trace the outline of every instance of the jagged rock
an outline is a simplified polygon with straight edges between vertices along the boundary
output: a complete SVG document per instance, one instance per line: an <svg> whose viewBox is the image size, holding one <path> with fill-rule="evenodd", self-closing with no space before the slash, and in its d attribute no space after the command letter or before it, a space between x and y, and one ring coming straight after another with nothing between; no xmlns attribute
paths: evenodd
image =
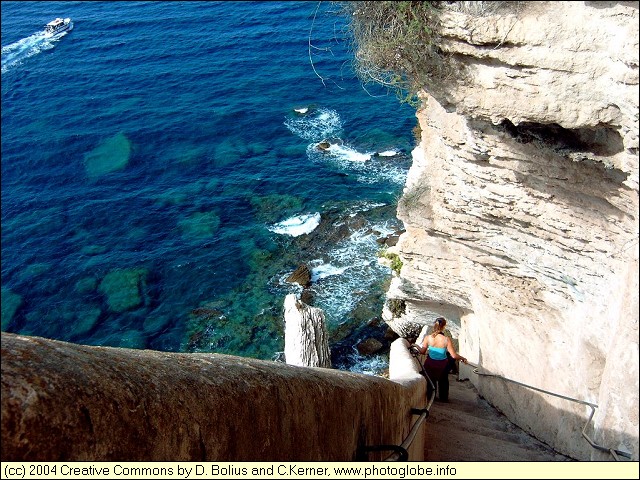
<svg viewBox="0 0 640 480"><path fill-rule="evenodd" d="M385 330L384 339L389 342L391 342L399 338L398 334L395 332L390 327Z"/></svg>
<svg viewBox="0 0 640 480"><path fill-rule="evenodd" d="M286 281L292 283L297 283L305 288L311 284L311 273L307 265L301 264L287 279Z"/></svg>
<svg viewBox="0 0 640 480"><path fill-rule="evenodd" d="M309 288L305 288L300 294L300 300L301 302L307 304L305 305L313 306L313 304L315 300L315 296L314 292L310 289Z"/></svg>
<svg viewBox="0 0 640 480"><path fill-rule="evenodd" d="M378 340L374 338L368 338L361 342L356 345L358 352L362 355L372 355L378 352L384 348L383 343Z"/></svg>
<svg viewBox="0 0 640 480"><path fill-rule="evenodd" d="M385 245L389 247L391 247L397 245L400 235L393 234L395 235L393 235L388 236L385 240Z"/></svg>
<svg viewBox="0 0 640 480"><path fill-rule="evenodd" d="M387 247L392 247L396 245L397 245L399 239L401 234L405 232L403 231L398 231L400 232L395 232L384 237L379 238L376 240L378 244L384 245Z"/></svg>
<svg viewBox="0 0 640 480"><path fill-rule="evenodd" d="M287 364L302 366L331 367L331 358L328 343L328 338L323 310L306 305L298 300L294 294L288 294L284 300L285 320L285 358Z"/></svg>

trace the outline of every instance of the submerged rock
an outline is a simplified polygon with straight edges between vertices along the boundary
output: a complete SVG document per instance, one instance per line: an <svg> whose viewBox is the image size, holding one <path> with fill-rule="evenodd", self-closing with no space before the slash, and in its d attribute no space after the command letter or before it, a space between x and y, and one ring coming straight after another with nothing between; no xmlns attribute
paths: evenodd
<svg viewBox="0 0 640 480"><path fill-rule="evenodd" d="M19 309L23 302L23 297L7 288L1 288L1 330L4 331L8 328L17 310Z"/></svg>
<svg viewBox="0 0 640 480"><path fill-rule="evenodd" d="M256 196L253 192L249 200L255 215L258 220L265 223L275 223L283 220L295 214L303 209L303 201L298 197L290 195L278 194L273 194L261 196Z"/></svg>
<svg viewBox="0 0 640 480"><path fill-rule="evenodd" d="M183 236L192 239L205 239L213 236L217 230L220 224L220 218L215 212L211 211L207 212L196 212L185 218L179 220L178 225L181 228Z"/></svg>
<svg viewBox="0 0 640 480"><path fill-rule="evenodd" d="M91 178L96 178L111 172L122 169L127 166L131 153L131 143L123 133L119 133L114 136L106 140L97 147L85 155L85 167L87 175Z"/></svg>
<svg viewBox="0 0 640 480"><path fill-rule="evenodd" d="M82 336L86 335L97 325L102 311L98 306L87 305L89 306L83 306L77 315L76 321L71 335Z"/></svg>
<svg viewBox="0 0 640 480"><path fill-rule="evenodd" d="M358 351L361 355L372 355L379 352L384 348L384 344L378 340L374 338L368 338L363 341L357 344L356 347Z"/></svg>
<svg viewBox="0 0 640 480"><path fill-rule="evenodd" d="M144 303L144 289L148 272L146 269L125 269L112 271L105 275L98 288L98 291L106 296L106 300L110 310L119 313L136 308Z"/></svg>

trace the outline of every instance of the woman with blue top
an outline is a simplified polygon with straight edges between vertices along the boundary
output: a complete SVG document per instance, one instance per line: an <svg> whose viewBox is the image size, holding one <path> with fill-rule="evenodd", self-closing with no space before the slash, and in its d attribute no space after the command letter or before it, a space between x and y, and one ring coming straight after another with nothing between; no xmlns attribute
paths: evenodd
<svg viewBox="0 0 640 480"><path fill-rule="evenodd" d="M448 401L449 386L448 379L448 374L451 367L447 353L447 351L453 360L460 360L464 363L467 363L467 359L456 352L451 339L444 334L446 324L446 320L442 317L438 317L435 321L433 327L432 332L424 337L422 344L417 346L421 354L427 354L424 364L424 368L427 374L434 384L438 384L438 396L440 401ZM433 388L429 381L427 384L427 398L430 398Z"/></svg>

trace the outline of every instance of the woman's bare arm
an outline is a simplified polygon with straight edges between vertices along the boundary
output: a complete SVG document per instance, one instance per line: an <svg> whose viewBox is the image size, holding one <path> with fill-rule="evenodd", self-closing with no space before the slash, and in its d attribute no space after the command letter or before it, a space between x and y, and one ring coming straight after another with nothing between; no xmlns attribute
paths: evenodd
<svg viewBox="0 0 640 480"><path fill-rule="evenodd" d="M464 362L462 363L467 363L467 359L457 353L450 338L448 338L447 345L447 349L450 354L455 360L460 360Z"/></svg>

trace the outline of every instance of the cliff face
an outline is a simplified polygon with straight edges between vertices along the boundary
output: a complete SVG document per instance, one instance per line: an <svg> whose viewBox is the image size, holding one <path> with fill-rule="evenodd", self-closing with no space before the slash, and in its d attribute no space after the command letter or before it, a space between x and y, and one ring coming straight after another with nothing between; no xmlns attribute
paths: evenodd
<svg viewBox="0 0 640 480"><path fill-rule="evenodd" d="M638 456L638 2L523 2L522 11L486 17L450 11L442 16L443 47L463 65L463 74L447 85L427 86L417 115L423 132L397 213L407 228L396 247L404 266L392 283L387 297L406 301L405 313L399 318L386 318L399 333L406 333L407 325L431 322L436 316L446 315L459 339L461 353L485 371L566 396L599 405L587 433L599 444ZM566 455L579 459L607 460L613 457L589 446L580 433L591 412L587 406L465 371L483 395L517 424Z"/></svg>

